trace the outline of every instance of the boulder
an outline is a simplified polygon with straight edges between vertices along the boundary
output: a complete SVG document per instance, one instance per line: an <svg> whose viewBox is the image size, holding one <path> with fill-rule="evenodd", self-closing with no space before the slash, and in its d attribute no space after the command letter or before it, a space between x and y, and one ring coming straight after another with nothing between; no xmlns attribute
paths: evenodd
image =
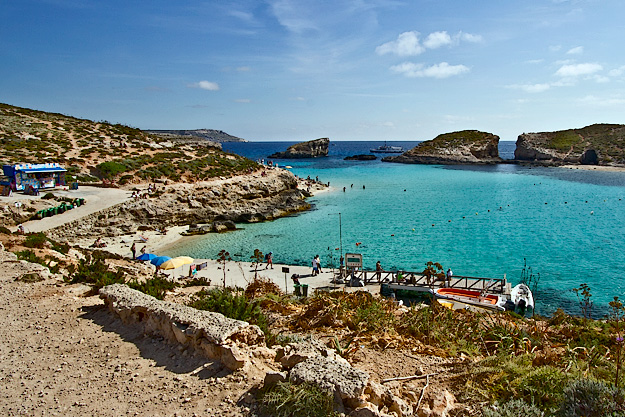
<svg viewBox="0 0 625 417"><path fill-rule="evenodd" d="M348 364L342 362L338 362L322 356L317 356L299 363L293 367L290 373L289 378L292 383L299 384L306 382L313 384L339 398L353 409L355 405L363 404L362 397L366 386L370 376L365 372L357 369Z"/></svg>
<svg viewBox="0 0 625 417"><path fill-rule="evenodd" d="M289 159L312 158L326 156L328 155L329 138L321 138L315 140L299 143L288 147L286 151L282 152L277 152L269 156L268 158L282 159L281 158Z"/></svg>

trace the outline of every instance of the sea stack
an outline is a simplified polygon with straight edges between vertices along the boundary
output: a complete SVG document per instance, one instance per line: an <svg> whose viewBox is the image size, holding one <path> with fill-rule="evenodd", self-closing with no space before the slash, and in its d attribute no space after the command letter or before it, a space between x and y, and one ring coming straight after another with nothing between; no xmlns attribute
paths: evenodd
<svg viewBox="0 0 625 417"><path fill-rule="evenodd" d="M398 156L389 156L382 159L382 161L391 162L419 164L494 164L502 161L498 154L499 136L490 133L473 130L466 130L442 134L431 140L422 143Z"/></svg>
<svg viewBox="0 0 625 417"><path fill-rule="evenodd" d="M274 158L278 159L282 158L287 159L313 158L320 157L328 156L329 138L322 138L296 144L291 146L284 152L277 152L269 156L269 158Z"/></svg>

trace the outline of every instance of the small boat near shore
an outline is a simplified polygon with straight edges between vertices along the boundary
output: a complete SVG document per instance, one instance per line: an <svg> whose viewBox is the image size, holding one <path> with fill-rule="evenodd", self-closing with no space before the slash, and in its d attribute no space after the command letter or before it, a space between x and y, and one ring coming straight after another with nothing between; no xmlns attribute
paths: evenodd
<svg viewBox="0 0 625 417"><path fill-rule="evenodd" d="M404 149L400 146L395 146L387 145L385 140L384 145L380 146L379 147L370 149L371 154L372 153L403 153Z"/></svg>
<svg viewBox="0 0 625 417"><path fill-rule="evenodd" d="M505 311L506 298L500 295L484 293L479 291L457 288L439 288L434 291L434 296L438 299L449 302L450 307L439 301L443 306L453 309L463 308L462 304L469 306L487 310L498 311Z"/></svg>

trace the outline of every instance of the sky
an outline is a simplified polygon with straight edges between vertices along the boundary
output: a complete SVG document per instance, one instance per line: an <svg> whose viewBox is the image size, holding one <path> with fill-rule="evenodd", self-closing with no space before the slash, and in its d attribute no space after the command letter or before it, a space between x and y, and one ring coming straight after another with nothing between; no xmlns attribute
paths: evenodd
<svg viewBox="0 0 625 417"><path fill-rule="evenodd" d="M104 120L144 129L217 129L250 141L305 141L327 136L332 140L427 140L444 133L467 129L481 130L499 135L502 141L513 141L523 133L579 128L596 123L625 123L625 6L624 0L481 0L476 2L453 0L234 0L206 1L184 0L3 0L0 7L0 102L98 121Z"/></svg>

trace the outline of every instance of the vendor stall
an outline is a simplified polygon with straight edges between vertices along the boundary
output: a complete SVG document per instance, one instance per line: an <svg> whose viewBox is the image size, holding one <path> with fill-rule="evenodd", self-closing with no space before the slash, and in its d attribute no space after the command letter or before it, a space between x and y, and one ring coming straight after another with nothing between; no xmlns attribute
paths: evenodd
<svg viewBox="0 0 625 417"><path fill-rule="evenodd" d="M26 192L37 191L41 189L48 189L66 185L65 178L65 174L66 170L56 163L30 164L5 165L3 167L4 174L8 179L10 187L15 191L24 191Z"/></svg>

